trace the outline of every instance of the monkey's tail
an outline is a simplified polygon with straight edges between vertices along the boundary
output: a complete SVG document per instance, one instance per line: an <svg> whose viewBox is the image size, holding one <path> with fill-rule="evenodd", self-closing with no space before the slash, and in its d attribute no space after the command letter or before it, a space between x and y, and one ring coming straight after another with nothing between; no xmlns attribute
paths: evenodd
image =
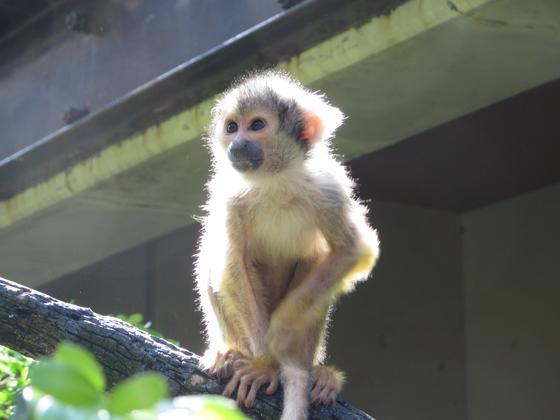
<svg viewBox="0 0 560 420"><path fill-rule="evenodd" d="M284 403L281 420L303 420L307 419L308 400L308 388L310 377L309 371L305 369L291 365L282 365L282 380L284 392Z"/></svg>

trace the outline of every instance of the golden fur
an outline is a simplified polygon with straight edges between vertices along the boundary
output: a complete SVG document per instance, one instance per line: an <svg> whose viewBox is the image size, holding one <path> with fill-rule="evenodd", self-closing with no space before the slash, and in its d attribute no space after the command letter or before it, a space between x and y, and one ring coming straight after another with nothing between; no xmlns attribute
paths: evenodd
<svg viewBox="0 0 560 420"><path fill-rule="evenodd" d="M343 374L335 369L323 366L326 322L330 308L337 296L352 289L357 281L365 279L374 267L379 252L377 235L367 222L365 206L354 197L352 181L345 169L333 156L330 149L330 140L344 116L320 95L309 91L285 75L268 72L251 76L224 93L214 109L208 140L213 159L213 173L208 185L209 194L196 267L197 287L204 316L209 348L205 358L209 370L221 377L231 377L225 393L231 396L237 387L237 399L240 404L251 405L260 386L268 382L267 392L273 392L280 372L285 389L284 419L297 419L306 417L309 381L313 381L312 402L332 403L342 384ZM243 172L234 169L228 157L228 148L232 141L240 138L255 142L265 155L259 169ZM247 128L256 117L265 122L264 128L256 131ZM228 133L224 128L233 121L239 128L235 133Z"/></svg>

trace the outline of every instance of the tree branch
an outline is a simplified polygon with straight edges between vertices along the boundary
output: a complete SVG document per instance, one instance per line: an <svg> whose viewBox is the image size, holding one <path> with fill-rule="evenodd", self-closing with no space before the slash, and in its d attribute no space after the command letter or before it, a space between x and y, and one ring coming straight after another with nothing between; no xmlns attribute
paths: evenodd
<svg viewBox="0 0 560 420"><path fill-rule="evenodd" d="M109 383L113 385L135 373L148 370L157 371L167 378L171 395L200 394L221 394L224 385L198 367L199 356L140 330L127 323L112 317L96 314L90 309L66 303L13 282L0 278L0 344L34 358L51 354L59 342L67 340L80 344L92 352L104 368ZM369 415L350 406L341 399L330 407L316 407L311 410L309 419L372 419ZM247 411L251 417L261 419L275 419L279 417L282 407L281 391L272 396L260 392L253 408Z"/></svg>

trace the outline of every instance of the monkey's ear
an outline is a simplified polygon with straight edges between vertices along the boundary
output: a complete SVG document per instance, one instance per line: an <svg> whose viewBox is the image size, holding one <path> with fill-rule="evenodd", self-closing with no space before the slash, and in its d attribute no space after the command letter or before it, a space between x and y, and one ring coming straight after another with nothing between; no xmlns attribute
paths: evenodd
<svg viewBox="0 0 560 420"><path fill-rule="evenodd" d="M332 137L335 131L343 122L344 116L339 109L327 103L322 96L314 95L312 103L305 107L303 111L305 122L305 127L302 133L302 139L309 142L314 142L328 139Z"/></svg>
<svg viewBox="0 0 560 420"><path fill-rule="evenodd" d="M320 117L314 113L310 111L304 111L304 128L301 134L301 139L307 142L312 142L320 140L320 134L323 130L323 124Z"/></svg>

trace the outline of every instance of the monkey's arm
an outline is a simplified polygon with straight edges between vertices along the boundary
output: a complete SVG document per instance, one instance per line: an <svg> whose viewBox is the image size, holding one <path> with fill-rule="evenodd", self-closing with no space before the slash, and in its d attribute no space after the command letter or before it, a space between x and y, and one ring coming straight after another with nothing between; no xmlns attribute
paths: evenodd
<svg viewBox="0 0 560 420"><path fill-rule="evenodd" d="M307 276L297 287L288 294L282 303L272 315L268 336L269 347L274 355L281 361L303 362L298 356L298 346L312 329L324 321L329 306L336 297L343 292L351 289L355 282L366 277L374 266L378 253L378 243L375 231L368 226L361 207L356 203L351 202L343 203L342 198L340 206L330 206L318 215L319 226L330 248L325 258Z"/></svg>
<svg viewBox="0 0 560 420"><path fill-rule="evenodd" d="M268 350L265 340L265 335L268 328L268 318L264 304L256 271L250 262L241 242L241 237L239 242L231 242L227 258L227 265L222 277L219 293L225 315L232 318L239 324L236 333L244 337L230 337L237 341L246 340L245 348L239 349L248 356L258 357L268 355Z"/></svg>
<svg viewBox="0 0 560 420"><path fill-rule="evenodd" d="M268 317L266 313L258 276L246 251L246 241L242 220L236 212L232 211L227 218L221 216L225 213L217 212L211 215L204 229L197 268L197 279L201 305L204 312L210 346L204 356L206 368L220 379L231 377L224 391L224 395L231 397L237 388L237 403L249 407L254 403L258 389L264 384L268 384L266 391L269 395L276 391L279 382L277 362L271 358L265 340L265 335L268 328Z"/></svg>
<svg viewBox="0 0 560 420"><path fill-rule="evenodd" d="M215 220L208 218L204 222L195 266L196 286L198 294L198 302L203 314L203 319L205 330L205 337L208 347L201 360L201 365L211 373L216 374L219 378L228 371L226 364L229 358L228 350L232 350L226 345L225 337L231 335L230 329L230 325L227 324L212 286L212 278L213 272L222 262L222 258L217 262L212 260L212 255L222 255L221 249L215 250L215 245L213 239L215 236Z"/></svg>
<svg viewBox="0 0 560 420"><path fill-rule="evenodd" d="M268 353L264 339L268 326L268 319L258 275L246 250L246 234L241 210L235 207L226 209L227 204L218 202L214 204L205 224L197 264L197 283L201 305L205 315L210 347L216 347L221 351L234 350L249 356L260 356Z"/></svg>
<svg viewBox="0 0 560 420"><path fill-rule="evenodd" d="M235 361L232 366L233 375L224 391L225 396L231 397L237 388L237 403L246 407L252 407L258 390L263 384L267 384L266 393L271 394L275 392L279 384L278 363L270 354L266 339L266 334L269 327L269 318L263 294L263 284L248 252L246 244L246 235L242 219L234 214L228 224L229 240L229 248L227 252L227 261L220 287L220 294L226 317L233 315L234 322L239 324L236 331L232 329L235 335L239 335L240 330L243 337L231 337L231 340L246 342L246 348L241 350L245 356Z"/></svg>

